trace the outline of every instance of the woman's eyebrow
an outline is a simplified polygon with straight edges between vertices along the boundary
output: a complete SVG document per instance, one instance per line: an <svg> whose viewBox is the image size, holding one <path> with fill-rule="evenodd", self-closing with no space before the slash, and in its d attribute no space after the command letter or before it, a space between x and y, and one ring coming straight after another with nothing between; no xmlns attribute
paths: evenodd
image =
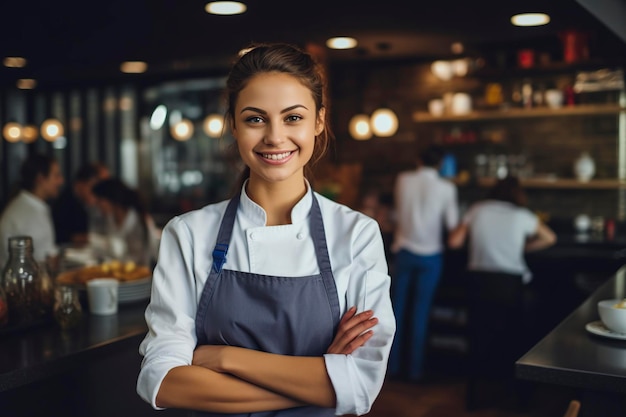
<svg viewBox="0 0 626 417"><path fill-rule="evenodd" d="M266 111L255 107L248 106L241 109L240 113L242 113L245 111L251 111L256 112L262 114L267 114L267 112ZM295 104L295 105L287 107L281 111L281 114L291 111L297 108L303 108L307 110L309 109L305 106L301 104Z"/></svg>

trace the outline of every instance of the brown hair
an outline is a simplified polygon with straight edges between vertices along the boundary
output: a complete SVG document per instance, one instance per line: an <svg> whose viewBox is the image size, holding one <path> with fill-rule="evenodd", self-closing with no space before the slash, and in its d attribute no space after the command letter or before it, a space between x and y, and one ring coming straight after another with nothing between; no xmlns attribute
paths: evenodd
<svg viewBox="0 0 626 417"><path fill-rule="evenodd" d="M302 85L309 89L315 103L316 117L322 108L328 108L327 102L326 83L324 72L321 67L310 54L293 45L282 43L254 44L243 50L247 52L240 55L230 71L226 84L226 124L234 123L235 117L235 109L240 92L246 87L251 78L259 74L273 72L284 73L292 76L299 80ZM328 110L324 117L325 128L315 139L313 154L310 161L304 166L304 176L312 182L312 166L321 159L326 152L332 139ZM249 168L246 167L240 177L239 186L249 175Z"/></svg>
<svg viewBox="0 0 626 417"><path fill-rule="evenodd" d="M527 204L527 198L518 178L514 176L509 176L498 180L488 193L488 198L508 202L524 208Z"/></svg>

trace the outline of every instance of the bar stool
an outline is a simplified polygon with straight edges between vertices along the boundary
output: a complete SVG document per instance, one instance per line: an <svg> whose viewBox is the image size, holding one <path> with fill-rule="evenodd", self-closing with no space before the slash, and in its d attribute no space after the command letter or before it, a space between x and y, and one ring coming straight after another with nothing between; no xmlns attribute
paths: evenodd
<svg viewBox="0 0 626 417"><path fill-rule="evenodd" d="M486 382L496 382L498 387L512 387L517 401L525 401L523 394L519 396L514 375L514 362L524 353L523 298L524 288L521 275L498 272L482 271L466 271L467 335L468 348L467 363L466 410L474 410L485 404L479 400L480 393L487 391L478 389L486 386Z"/></svg>

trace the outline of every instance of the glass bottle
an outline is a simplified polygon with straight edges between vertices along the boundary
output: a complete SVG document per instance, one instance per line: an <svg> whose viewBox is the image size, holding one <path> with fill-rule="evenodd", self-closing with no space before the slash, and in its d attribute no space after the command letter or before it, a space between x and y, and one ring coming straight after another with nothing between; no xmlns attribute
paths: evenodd
<svg viewBox="0 0 626 417"><path fill-rule="evenodd" d="M0 286L0 328L5 327L8 323L8 306L6 296L2 286Z"/></svg>
<svg viewBox="0 0 626 417"><path fill-rule="evenodd" d="M14 236L9 238L9 258L2 272L3 284L6 295L9 312L10 324L15 325L29 324L40 318L43 312L41 304L41 288L38 264L33 257L33 244L31 236Z"/></svg>
<svg viewBox="0 0 626 417"><path fill-rule="evenodd" d="M78 292L76 288L71 286L58 286L55 290L54 317L59 326L64 330L70 329L76 326L80 321L82 317L82 308L79 301Z"/></svg>

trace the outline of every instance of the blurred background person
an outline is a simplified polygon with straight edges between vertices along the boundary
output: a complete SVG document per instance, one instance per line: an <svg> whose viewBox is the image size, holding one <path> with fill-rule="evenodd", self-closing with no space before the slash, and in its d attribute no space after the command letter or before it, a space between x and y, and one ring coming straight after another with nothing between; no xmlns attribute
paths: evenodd
<svg viewBox="0 0 626 417"><path fill-rule="evenodd" d="M58 256L54 226L49 201L57 198L64 181L59 165L54 157L41 154L31 154L21 164L19 191L9 202L3 211L0 220L0 268L4 267L8 257L8 240L10 236L24 235L31 236L33 241L33 255L36 261L54 263Z"/></svg>
<svg viewBox="0 0 626 417"><path fill-rule="evenodd" d="M110 254L113 258L126 261L132 261L140 265L152 265L156 259L160 237L160 230L156 227L153 219L146 209L139 192L125 184L122 180L115 178L110 178L98 182L94 185L93 190L97 206L106 217L108 226L105 236Z"/></svg>
<svg viewBox="0 0 626 417"><path fill-rule="evenodd" d="M83 245L87 244L89 240L89 233L103 233L105 229L104 222L104 217L96 207L96 199L92 192L93 187L98 181L111 177L108 168L100 162L91 162L80 167L75 174L72 183L67 185L52 205L52 212L55 228L57 244L62 245L68 244Z"/></svg>
<svg viewBox="0 0 626 417"><path fill-rule="evenodd" d="M389 364L390 376L405 377L413 381L420 381L424 376L424 360L430 311L442 272L445 243L444 234L457 226L459 215L456 186L450 181L440 177L439 171L444 154L442 147L432 145L423 151L418 160L418 169L400 173L397 178L394 190L396 225L392 250L395 256L392 274L392 300L397 322L397 330L392 349ZM404 371L408 375L400 375Z"/></svg>
<svg viewBox="0 0 626 417"><path fill-rule="evenodd" d="M449 235L448 243L451 248L461 248L469 236L469 252L467 269L475 271L491 271L522 275L524 284L530 284L532 276L524 257L525 252L543 249L556 244L556 235L539 217L527 208L527 197L517 177L509 176L497 181L488 194L486 199L473 204L467 211L458 227Z"/></svg>

